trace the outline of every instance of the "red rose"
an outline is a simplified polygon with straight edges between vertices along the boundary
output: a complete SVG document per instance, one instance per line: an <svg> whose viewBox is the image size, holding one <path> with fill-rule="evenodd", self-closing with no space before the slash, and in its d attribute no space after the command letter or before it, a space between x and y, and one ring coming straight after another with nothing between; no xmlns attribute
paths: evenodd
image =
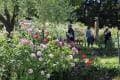
<svg viewBox="0 0 120 80"><path fill-rule="evenodd" d="M88 61L86 64L86 66L88 66L89 67L91 63Z"/></svg>
<svg viewBox="0 0 120 80"><path fill-rule="evenodd" d="M88 57L86 55L82 55L83 60L84 59Z"/></svg>
<svg viewBox="0 0 120 80"><path fill-rule="evenodd" d="M48 40L47 39L43 39L43 42L46 43L47 43Z"/></svg>
<svg viewBox="0 0 120 80"><path fill-rule="evenodd" d="M75 70L76 72L79 68L77 65L75 68Z"/></svg>
<svg viewBox="0 0 120 80"><path fill-rule="evenodd" d="M40 37L37 33L35 36L36 39L39 39Z"/></svg>
<svg viewBox="0 0 120 80"><path fill-rule="evenodd" d="M78 47L76 46L75 47L78 51Z"/></svg>
<svg viewBox="0 0 120 80"><path fill-rule="evenodd" d="M92 58L88 60L90 61L88 62L93 63L93 59Z"/></svg>
<svg viewBox="0 0 120 80"><path fill-rule="evenodd" d="M70 44L73 45L75 44L74 41L70 41Z"/></svg>
<svg viewBox="0 0 120 80"><path fill-rule="evenodd" d="M82 54L82 52L78 52L81 54Z"/></svg>

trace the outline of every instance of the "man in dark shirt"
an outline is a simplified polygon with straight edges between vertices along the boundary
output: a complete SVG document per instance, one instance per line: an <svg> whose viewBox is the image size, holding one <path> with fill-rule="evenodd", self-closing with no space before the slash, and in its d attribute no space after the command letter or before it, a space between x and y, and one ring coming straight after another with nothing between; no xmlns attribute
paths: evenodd
<svg viewBox="0 0 120 80"><path fill-rule="evenodd" d="M68 33L67 31L66 35L69 40L70 41L74 41L74 30L72 29L72 25L68 25Z"/></svg>
<svg viewBox="0 0 120 80"><path fill-rule="evenodd" d="M105 49L107 46L107 44L110 39L111 41L111 33L108 27L107 27L104 32L104 38L105 42L104 40L105 44Z"/></svg>

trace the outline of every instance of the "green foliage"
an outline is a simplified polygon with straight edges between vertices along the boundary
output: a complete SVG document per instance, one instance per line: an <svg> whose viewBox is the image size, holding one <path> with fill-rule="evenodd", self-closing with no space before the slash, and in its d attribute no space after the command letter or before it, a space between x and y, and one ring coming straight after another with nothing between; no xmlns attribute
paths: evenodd
<svg viewBox="0 0 120 80"><path fill-rule="evenodd" d="M29 27L25 25L26 23L24 22L24 25L22 22L21 26L24 27L17 32L12 33L12 38L7 38L7 34L9 33L3 33L4 37L0 39L1 44L0 45L0 55L1 59L0 78L3 80L7 79L12 79L17 80L15 79L28 80L35 80L41 79L48 80L46 77L47 74L49 74L52 76L57 75L52 73L63 71L61 72L70 72L77 62L81 63L82 62L84 66L86 65L84 62L84 60L80 61L78 56L75 56L78 54L78 50L74 47L75 51L76 49L77 51L76 53L73 49L73 45L68 44L65 42L57 40L53 40L56 38L52 38L49 36L53 35L54 37L55 33L51 31L47 36L46 31L47 33L46 28L44 35L44 39L43 38L43 29L39 31L40 30L34 29L30 29L31 25L29 25ZM41 74L40 71L44 71L44 75ZM36 38L36 34L40 36ZM48 41L43 40L45 39ZM62 79L62 77L59 78ZM72 51L71 49L72 47ZM37 32L34 32L35 31ZM5 75L7 76L4 76Z"/></svg>
<svg viewBox="0 0 120 80"><path fill-rule="evenodd" d="M43 0L40 2L39 9L39 17L40 21L44 22L48 22L46 21L50 22L54 22L59 23L63 22L69 18L70 16L71 10L72 12L72 7L69 3L68 1L64 0L46 0L48 1Z"/></svg>

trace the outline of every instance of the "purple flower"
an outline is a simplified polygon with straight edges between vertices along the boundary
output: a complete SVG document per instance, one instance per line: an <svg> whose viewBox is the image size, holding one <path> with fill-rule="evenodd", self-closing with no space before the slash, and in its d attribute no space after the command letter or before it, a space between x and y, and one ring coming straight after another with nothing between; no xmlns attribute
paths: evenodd
<svg viewBox="0 0 120 80"><path fill-rule="evenodd" d="M29 73L33 73L33 69L31 68L29 69L28 70Z"/></svg>
<svg viewBox="0 0 120 80"><path fill-rule="evenodd" d="M49 34L49 32L46 32L46 36L50 35Z"/></svg>
<svg viewBox="0 0 120 80"><path fill-rule="evenodd" d="M49 57L52 58L55 56L53 54L49 54Z"/></svg>
<svg viewBox="0 0 120 80"><path fill-rule="evenodd" d="M21 39L20 40L21 44L25 45L26 43L27 45L27 40Z"/></svg>
<svg viewBox="0 0 120 80"><path fill-rule="evenodd" d="M31 56L33 58L37 57L36 56L35 53L32 53Z"/></svg>
<svg viewBox="0 0 120 80"><path fill-rule="evenodd" d="M41 75L44 75L44 71L40 71Z"/></svg>
<svg viewBox="0 0 120 80"><path fill-rule="evenodd" d="M46 74L46 78L50 78L50 74Z"/></svg>
<svg viewBox="0 0 120 80"><path fill-rule="evenodd" d="M39 50L37 53L37 56L41 56L42 54Z"/></svg>

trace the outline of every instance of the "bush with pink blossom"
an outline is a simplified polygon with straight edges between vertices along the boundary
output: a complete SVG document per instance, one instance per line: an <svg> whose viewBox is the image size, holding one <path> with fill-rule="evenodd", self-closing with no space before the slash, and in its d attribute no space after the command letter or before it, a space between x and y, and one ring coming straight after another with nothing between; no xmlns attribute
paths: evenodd
<svg viewBox="0 0 120 80"><path fill-rule="evenodd" d="M78 49L76 46L66 43L66 41L61 41L57 39L51 38L51 34L52 32L45 31L45 30L46 29L42 29L42 31L36 34L34 33L34 29L28 28L30 29L24 28L24 30L22 29L16 34L14 35L18 35L20 36L15 36L15 38L7 40L8 39L0 39L1 44L0 45L0 51L3 53L1 54L3 58L1 59L2 63L0 64L5 65L4 69L8 71L9 70L14 76L22 78L21 80L47 80L53 76L55 75L54 72L58 72L71 71L75 66L77 62L83 62L87 57L84 54L81 58L82 60L80 61L80 57L77 55L81 55ZM85 65L89 67L92 64L93 60L92 59L88 61L85 63L87 64ZM27 25L22 22L21 21L20 25L29 26L29 24ZM9 78L13 76L8 76ZM44 31L46 32L44 33L42 32ZM6 74L8 75L9 72ZM42 35L44 34L44 36ZM3 42L5 43L2 43Z"/></svg>

